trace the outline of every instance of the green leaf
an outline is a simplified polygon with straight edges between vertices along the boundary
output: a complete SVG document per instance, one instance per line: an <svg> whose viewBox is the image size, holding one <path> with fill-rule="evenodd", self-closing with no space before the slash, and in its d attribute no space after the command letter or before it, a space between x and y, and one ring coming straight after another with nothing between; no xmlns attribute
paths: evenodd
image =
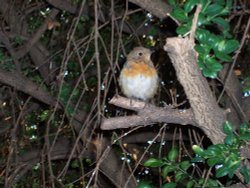
<svg viewBox="0 0 250 188"><path fill-rule="evenodd" d="M224 142L224 143L230 146L231 146L236 143L237 143L237 139L235 135L233 134L229 134L225 137Z"/></svg>
<svg viewBox="0 0 250 188"><path fill-rule="evenodd" d="M195 48L195 49L199 54L202 53L202 54L206 53L207 54L205 49L203 48L204 47L198 44L196 44L194 48Z"/></svg>
<svg viewBox="0 0 250 188"><path fill-rule="evenodd" d="M225 159L220 156L216 157L209 158L207 161L207 165L208 163L209 167L212 167L217 164L222 164L224 160Z"/></svg>
<svg viewBox="0 0 250 188"><path fill-rule="evenodd" d="M204 13L206 10L208 6L211 2L211 0L200 0L200 3L202 6L201 12Z"/></svg>
<svg viewBox="0 0 250 188"><path fill-rule="evenodd" d="M190 28L184 25L179 26L176 30L177 34L180 35L184 35L190 31Z"/></svg>
<svg viewBox="0 0 250 188"><path fill-rule="evenodd" d="M228 121L226 121L223 125L223 130L225 134L232 134L234 130L233 131L233 127L232 124Z"/></svg>
<svg viewBox="0 0 250 188"><path fill-rule="evenodd" d="M236 171L240 166L241 160L240 159L235 161L230 159L230 160L227 161L230 162L226 165L224 166L227 167L229 169L228 174L229 178L232 178L234 175Z"/></svg>
<svg viewBox="0 0 250 188"><path fill-rule="evenodd" d="M226 3L226 7L228 10L232 9L233 1L234 0L227 0Z"/></svg>
<svg viewBox="0 0 250 188"><path fill-rule="evenodd" d="M222 10L225 8L220 5L216 3L217 4L213 4L209 5L207 9L206 10L205 12L204 10L204 14L206 14L210 16L212 16L219 15L222 11Z"/></svg>
<svg viewBox="0 0 250 188"><path fill-rule="evenodd" d="M79 161L77 160L73 160L71 163L71 167L74 168L79 168Z"/></svg>
<svg viewBox="0 0 250 188"><path fill-rule="evenodd" d="M207 153L210 154L213 156L216 156L221 155L224 150L223 150L217 145L212 145L208 147L206 151L211 153Z"/></svg>
<svg viewBox="0 0 250 188"><path fill-rule="evenodd" d="M204 158L208 158L216 156L216 152L215 151L210 149L211 150L206 149L208 150L204 150Z"/></svg>
<svg viewBox="0 0 250 188"><path fill-rule="evenodd" d="M208 42L215 51L219 51L219 46L224 39L222 36L213 34L210 34Z"/></svg>
<svg viewBox="0 0 250 188"><path fill-rule="evenodd" d="M32 184L32 188L39 188L40 186L38 182L33 182Z"/></svg>
<svg viewBox="0 0 250 188"><path fill-rule="evenodd" d="M187 171L187 170L191 165L192 164L188 161L182 161L180 164L180 168L185 171Z"/></svg>
<svg viewBox="0 0 250 188"><path fill-rule="evenodd" d="M224 38L228 38L229 39L233 37L233 36L229 31L231 30L224 30L222 31Z"/></svg>
<svg viewBox="0 0 250 188"><path fill-rule="evenodd" d="M241 124L239 131L240 137L242 133L243 134L247 132L248 129L249 131L249 128L247 124L246 123L242 123L244 124Z"/></svg>
<svg viewBox="0 0 250 188"><path fill-rule="evenodd" d="M17 45L22 45L24 43L24 39L19 35L16 35L15 39L15 43L19 44Z"/></svg>
<svg viewBox="0 0 250 188"><path fill-rule="evenodd" d="M250 139L250 133L248 132L245 133L240 135L240 139L242 140L249 141Z"/></svg>
<svg viewBox="0 0 250 188"><path fill-rule="evenodd" d="M227 167L223 166L222 167L216 170L216 177L219 178L225 176L229 173L229 169Z"/></svg>
<svg viewBox="0 0 250 188"><path fill-rule="evenodd" d="M204 162L206 160L202 157L195 157L191 159L192 164L193 163L200 162Z"/></svg>
<svg viewBox="0 0 250 188"><path fill-rule="evenodd" d="M224 40L220 40L216 45L217 48L214 50L217 50L221 52L224 52L226 41Z"/></svg>
<svg viewBox="0 0 250 188"><path fill-rule="evenodd" d="M187 22L188 21L188 17L185 11L182 9L178 7L174 7L176 8L171 12L171 16L172 16L176 19L181 22Z"/></svg>
<svg viewBox="0 0 250 188"><path fill-rule="evenodd" d="M232 62L232 57L222 52L216 51L215 52L215 56L219 59L224 62Z"/></svg>
<svg viewBox="0 0 250 188"><path fill-rule="evenodd" d="M193 145L192 148L195 153L202 157L204 155L204 151L201 147L197 145Z"/></svg>
<svg viewBox="0 0 250 188"><path fill-rule="evenodd" d="M206 56L210 53L211 47L205 44L204 46L204 44L200 45L196 44L195 46L195 50L200 54L198 55L204 54Z"/></svg>
<svg viewBox="0 0 250 188"><path fill-rule="evenodd" d="M186 188L192 188L195 183L194 180L189 180L191 181L188 181L187 185L186 183Z"/></svg>
<svg viewBox="0 0 250 188"><path fill-rule="evenodd" d="M213 157L217 155L216 154L215 150L209 149L208 149L204 151L204 157L207 158Z"/></svg>
<svg viewBox="0 0 250 188"><path fill-rule="evenodd" d="M72 183L68 183L63 186L66 188L74 188L74 184Z"/></svg>
<svg viewBox="0 0 250 188"><path fill-rule="evenodd" d="M178 182L182 181L183 180L187 177L187 174L182 172L183 171L178 171L177 173L176 171L175 177L175 181Z"/></svg>
<svg viewBox="0 0 250 188"><path fill-rule="evenodd" d="M153 158L151 158L147 160L144 164L144 166L149 167L161 167L164 163L162 160Z"/></svg>
<svg viewBox="0 0 250 188"><path fill-rule="evenodd" d="M225 151L229 149L227 145L223 144L216 144L217 148L218 147L223 151Z"/></svg>
<svg viewBox="0 0 250 188"><path fill-rule="evenodd" d="M137 186L137 188L154 188L156 187L152 185L152 183L144 181L143 181L139 182L139 184Z"/></svg>
<svg viewBox="0 0 250 188"><path fill-rule="evenodd" d="M226 20L221 17L217 17L213 19L212 18L212 22L213 22L219 25L220 26L222 26L224 30L229 30L230 28L229 22L225 21Z"/></svg>
<svg viewBox="0 0 250 188"><path fill-rule="evenodd" d="M209 69L203 69L202 72L205 77L208 77L213 79L217 78L217 72Z"/></svg>
<svg viewBox="0 0 250 188"><path fill-rule="evenodd" d="M209 43L209 39L212 37L210 32L206 30L202 29L197 29L196 34L196 38L199 42L203 44L207 44Z"/></svg>
<svg viewBox="0 0 250 188"><path fill-rule="evenodd" d="M72 88L71 87L67 85L63 85L60 93L60 98L59 96L60 100L64 103L62 104L66 104L69 98L70 94L72 90Z"/></svg>
<svg viewBox="0 0 250 188"><path fill-rule="evenodd" d="M223 68L221 64L217 62L215 58L211 57L207 57L206 59L205 57L205 61L204 64L202 68L203 72L203 74L205 77L216 78L217 76L218 71L219 71Z"/></svg>
<svg viewBox="0 0 250 188"><path fill-rule="evenodd" d="M168 4L173 7L176 7L176 0L168 0Z"/></svg>
<svg viewBox="0 0 250 188"><path fill-rule="evenodd" d="M212 57L208 57L207 59L206 57L205 63L207 67L213 71L219 72L217 71L219 71L223 68L221 64L214 58Z"/></svg>
<svg viewBox="0 0 250 188"><path fill-rule="evenodd" d="M225 0L216 0L216 3L222 6L226 5L225 4Z"/></svg>
<svg viewBox="0 0 250 188"><path fill-rule="evenodd" d="M163 167L162 171L162 175L164 178L167 177L168 173L175 171L177 167L175 166L174 166L170 165L172 166L168 165L167 167L167 165Z"/></svg>
<svg viewBox="0 0 250 188"><path fill-rule="evenodd" d="M46 120L49 116L49 110L46 110L42 111L43 112L39 115L39 119L41 122Z"/></svg>
<svg viewBox="0 0 250 188"><path fill-rule="evenodd" d="M177 148L173 147L168 153L168 157L167 155L169 161L174 162L176 159L178 155L178 151Z"/></svg>
<svg viewBox="0 0 250 188"><path fill-rule="evenodd" d="M250 171L247 167L243 166L240 170L240 171L244 178L244 180L247 184L250 183Z"/></svg>
<svg viewBox="0 0 250 188"><path fill-rule="evenodd" d="M209 24L210 22L203 13L200 13L198 19L198 23L197 24L199 27L203 25Z"/></svg>
<svg viewBox="0 0 250 188"><path fill-rule="evenodd" d="M223 166L229 169L232 168L234 168L235 165L238 165L239 162L241 162L240 157L237 161L235 158L235 155L231 156L231 155L227 157L224 159L224 162Z"/></svg>
<svg viewBox="0 0 250 188"><path fill-rule="evenodd" d="M227 41L226 41L223 51L223 52L228 54L232 52L233 52L238 49L240 44L239 43L237 40L229 40Z"/></svg>
<svg viewBox="0 0 250 188"><path fill-rule="evenodd" d="M92 76L88 78L87 81L87 85L90 87L96 86L97 82L97 77L96 76Z"/></svg>
<svg viewBox="0 0 250 188"><path fill-rule="evenodd" d="M174 188L178 185L176 183L172 182L168 183L167 183L163 185L163 188Z"/></svg>
<svg viewBox="0 0 250 188"><path fill-rule="evenodd" d="M208 179L206 185L206 187L214 187L212 188L221 187L217 185L219 185L217 181L212 179Z"/></svg>
<svg viewBox="0 0 250 188"><path fill-rule="evenodd" d="M154 27L151 27L148 33L148 35L156 36L154 35L156 35L158 31L156 27L152 26Z"/></svg>
<svg viewBox="0 0 250 188"><path fill-rule="evenodd" d="M235 148L236 149L231 148L230 153L230 155L228 156L230 160L235 161L241 161L240 152L238 148L237 149Z"/></svg>
<svg viewBox="0 0 250 188"><path fill-rule="evenodd" d="M68 106L65 110L67 114L67 115L71 116L74 115L74 108L72 106Z"/></svg>
<svg viewBox="0 0 250 188"><path fill-rule="evenodd" d="M186 2L184 6L184 9L186 13L188 13L193 10L193 9L195 6L199 1L200 0L190 0Z"/></svg>
<svg viewBox="0 0 250 188"><path fill-rule="evenodd" d="M217 42L215 47L214 49L220 52L222 52L228 54L236 50L236 48L237 50L239 46L239 42L236 40L222 40L218 42L218 44Z"/></svg>
<svg viewBox="0 0 250 188"><path fill-rule="evenodd" d="M198 61L198 65L201 70L206 69L206 65L205 65L204 61L206 57L207 56L209 55L199 54Z"/></svg>
<svg viewBox="0 0 250 188"><path fill-rule="evenodd" d="M198 183L199 185L203 185L205 181L205 179L203 178L199 178Z"/></svg>

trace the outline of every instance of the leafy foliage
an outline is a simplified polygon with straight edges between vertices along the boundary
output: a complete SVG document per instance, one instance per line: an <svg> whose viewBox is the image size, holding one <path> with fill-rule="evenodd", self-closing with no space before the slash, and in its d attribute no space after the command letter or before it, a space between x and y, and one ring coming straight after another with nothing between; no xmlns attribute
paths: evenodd
<svg viewBox="0 0 250 188"><path fill-rule="evenodd" d="M196 5L201 4L202 8L198 18L197 28L195 36L197 43L195 47L196 50L199 54L198 60L198 64L203 73L204 77L216 78L218 73L222 68L221 62L231 62L232 60L231 53L239 48L239 43L237 40L233 39L230 33L230 28L229 23L226 19L226 17L232 8L232 0L221 1L205 0L190 0L186 1L183 5L178 4L172 0L168 3L173 6L173 10L171 16L177 20L180 24L176 31L179 35L183 36L187 35L191 28L194 15L193 13ZM218 32L216 28L219 28ZM213 27L213 29L210 28Z"/></svg>
<svg viewBox="0 0 250 188"><path fill-rule="evenodd" d="M236 172L236 171L240 169L240 173L242 174L244 178L246 183L250 183L250 170L242 165L241 163L243 159L240 155L240 148L246 144L246 142L250 140L250 130L246 124L242 124L238 134L235 134L231 124L229 122L225 122L223 128L224 132L226 136L223 144L218 144L209 146L206 150L197 145L193 145L192 149L196 155L193 159L189 160L177 161L178 152L177 148L172 148L168 153L166 157L162 159L151 158L147 160L144 164L144 166L149 167L157 167L161 168L162 172L163 179L166 179L172 175L174 176L173 182L163 182L163 187L177 187L178 184L185 181L187 187L198 187L202 186L207 187L220 187L216 179L210 179L198 178L188 172L193 165L197 165L201 162L207 164L211 168L215 168L216 172L215 176L217 179L226 176L228 176L231 180Z"/></svg>
<svg viewBox="0 0 250 188"><path fill-rule="evenodd" d="M236 171L236 170L241 169L241 172L245 179L246 183L249 183L249 169L244 169L241 163L243 159L240 155L240 148L246 144L247 143L245 142L250 140L250 130L246 124L242 124L239 131L238 135L235 134L233 130L232 126L229 122L225 122L224 125L223 129L226 136L224 140L224 144L218 144L210 146L205 150L201 149L199 146L195 145L193 147L194 152L198 155L191 161L195 162L199 161L206 162L211 167L217 166L216 171L216 177L219 178L225 176L229 176L229 179L233 177Z"/></svg>
<svg viewBox="0 0 250 188"><path fill-rule="evenodd" d="M5 70L9 71L14 69L15 67L16 66L12 63L12 59L11 58L7 58L9 57L5 54L4 53L1 49L0 52L0 66Z"/></svg>
<svg viewBox="0 0 250 188"><path fill-rule="evenodd" d="M149 167L160 167L162 172L162 176L164 180L170 179L171 175L175 176L173 180L169 182L164 181L162 187L167 188L172 188L176 187L183 182L186 182L186 186L189 187L193 187L193 186L197 187L202 186L205 182L203 178L197 179L196 179L191 175L190 175L189 171L192 166L192 164L190 161L186 160L178 162L177 159L179 153L177 148L173 148L168 152L167 156L162 159L151 158L147 160L144 164L144 166ZM211 179L208 179L205 185L205 187L218 186L218 184L215 180ZM143 187L146 187L150 184L146 184L146 182L141 183L146 186ZM140 183L138 187L142 186L141 185Z"/></svg>

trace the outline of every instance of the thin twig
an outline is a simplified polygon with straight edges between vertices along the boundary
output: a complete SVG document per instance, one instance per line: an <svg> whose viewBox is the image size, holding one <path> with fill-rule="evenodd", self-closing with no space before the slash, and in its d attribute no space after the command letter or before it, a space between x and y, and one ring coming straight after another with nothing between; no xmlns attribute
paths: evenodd
<svg viewBox="0 0 250 188"><path fill-rule="evenodd" d="M99 5L98 0L95 0L94 6L95 18L95 33L94 37L95 49L95 57L96 61L97 75L97 108L98 112L97 121L100 122L101 118L101 100L100 102L101 95L100 91L101 87L101 73L100 58L99 47L98 40L99 36L98 21L99 14L98 13L98 7Z"/></svg>
<svg viewBox="0 0 250 188"><path fill-rule="evenodd" d="M242 48L243 48L244 45L248 35L248 31L250 26L250 17L249 17L246 28L241 41L239 49L236 52L234 58L234 60L228 73L225 77L225 81L223 89L219 97L218 98L217 102L218 104L221 99L224 93L230 77L233 72L236 62L240 53Z"/></svg>
<svg viewBox="0 0 250 188"><path fill-rule="evenodd" d="M195 32L197 28L199 14L201 10L202 6L201 4L198 4L196 9L192 23L192 25L189 38L190 38L190 39L194 44L195 38Z"/></svg>

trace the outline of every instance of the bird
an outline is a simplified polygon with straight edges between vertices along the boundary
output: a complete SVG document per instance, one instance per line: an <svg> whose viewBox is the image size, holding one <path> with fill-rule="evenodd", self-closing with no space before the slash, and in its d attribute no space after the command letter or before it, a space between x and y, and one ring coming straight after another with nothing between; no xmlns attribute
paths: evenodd
<svg viewBox="0 0 250 188"><path fill-rule="evenodd" d="M157 91L158 85L159 80L157 71L152 61L151 60L151 51L148 49L144 47L138 46L140 47L136 47L127 55L127 59L121 71L119 78L119 84L124 95L129 98L133 98L145 101L147 101L152 98L153 98Z"/></svg>

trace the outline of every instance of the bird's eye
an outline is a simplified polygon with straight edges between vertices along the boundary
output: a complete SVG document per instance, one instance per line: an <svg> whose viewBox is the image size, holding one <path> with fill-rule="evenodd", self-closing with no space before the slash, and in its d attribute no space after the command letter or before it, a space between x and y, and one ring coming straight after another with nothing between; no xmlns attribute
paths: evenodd
<svg viewBox="0 0 250 188"><path fill-rule="evenodd" d="M138 55L141 56L144 54L141 52L139 52Z"/></svg>

